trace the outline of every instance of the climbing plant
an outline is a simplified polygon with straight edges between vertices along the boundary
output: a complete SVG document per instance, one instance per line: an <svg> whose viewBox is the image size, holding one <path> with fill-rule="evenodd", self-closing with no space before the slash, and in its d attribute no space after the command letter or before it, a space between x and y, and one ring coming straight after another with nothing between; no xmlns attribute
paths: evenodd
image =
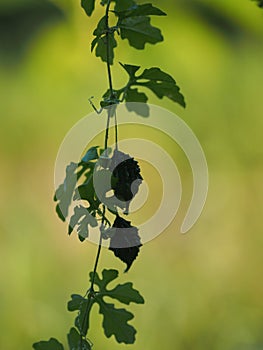
<svg viewBox="0 0 263 350"><path fill-rule="evenodd" d="M149 109L147 105L149 90L159 98L166 97L184 107L185 101L176 82L171 75L157 67L142 67L122 62L117 64L127 77L126 86L114 88L111 68L115 61L115 49L121 40L127 40L130 46L139 50L144 50L147 44L156 44L164 40L161 30L151 24L151 16L167 16L162 10L149 3L143 4L138 4L133 0L104 0L100 2L93 0L81 0L81 6L88 16L92 15L96 6L104 6L104 15L99 21L93 33L94 38L91 44L91 51L106 64L107 70L108 88L101 98L99 111L90 99L91 106L99 113L106 110L106 121L104 145L95 145L87 150L82 158L76 162L72 162L67 166L65 180L57 189L55 193L56 211L62 221L68 221L68 235L75 230L81 243L87 239L91 228L98 228L100 237L93 270L89 273L90 281L85 295L72 294L68 306L69 312L77 312L73 327L69 331L67 337L69 350L86 350L96 346L96 339L89 339L88 334L90 327L90 314L95 303L99 306L99 312L102 316L102 325L106 337L114 336L118 343L133 344L135 340L136 329L129 323L135 316L125 308L115 307L114 300L126 305L132 303L143 304L144 300L140 293L134 288L132 283L128 282L109 287L118 278L119 272L114 269L104 269L98 274L98 265L103 242L108 241L110 251L126 265L125 273L129 270L139 253L142 246L138 229L128 220L129 210L129 205L138 191L143 179L138 162L130 155L123 153L118 146L118 136L117 107L120 103L135 102L143 103L143 107L138 109L135 104L127 104L128 111L133 111L145 117L149 116ZM64 350L63 345L53 337L46 341L41 341L32 345L35 350ZM115 149L109 149L108 144L111 123L114 123L115 142ZM73 214L70 216L70 205L75 204ZM107 198L106 193L113 191L113 198ZM100 182L101 186L95 186L95 179ZM107 186L106 178L111 178ZM97 188L101 189L99 195Z"/></svg>
<svg viewBox="0 0 263 350"><path fill-rule="evenodd" d="M114 337L118 343L131 344L135 342L136 329L129 323L135 316L124 307L120 308L116 307L114 300L127 306L131 303L144 304L144 298L133 286L131 282L113 285L120 273L114 269L104 269L98 274L98 264L102 249L103 242L108 241L109 250L126 265L125 272L129 271L140 251L142 246L139 231L128 219L129 213L129 205L138 191L143 179L138 162L130 155L123 153L118 146L117 106L122 103L127 103L127 109L145 117L149 117L149 109L147 105L149 91L161 99L166 97L185 108L185 100L176 82L172 76L158 67L143 67L124 62L115 63L115 51L117 46L121 40L127 40L130 46L139 50L144 50L147 44L156 44L164 40L161 30L151 24L152 16L167 16L162 10L149 3L138 4L133 0L104 0L100 2L95 0L81 0L81 5L86 14L90 17L98 5L104 7L104 14L93 32L94 38L91 44L91 51L105 63L108 82L108 87L102 97L98 110L90 98L90 103L97 113L106 112L104 145L94 145L86 151L81 159L71 163L67 166L65 180L57 189L55 193L56 211L60 219L68 222L68 234L71 235L75 230L81 243L89 238L90 228L98 228L99 234L98 248L93 269L89 274L89 283L85 295L72 294L67 306L69 312L76 312L75 321L67 336L69 350L88 350L96 346L96 339L89 339L90 317L93 305L97 304L99 312L102 316L102 326L106 337ZM64 346L56 338L51 338L47 341L41 341L32 345L35 350L63 350ZM117 88L113 86L112 67L114 63L127 75L127 81L125 85ZM109 134L111 130L115 135L115 147L112 151L108 146ZM143 103L143 107L138 109L136 105L128 102ZM73 215L70 214L70 205L75 204ZM263 2L259 0L252 0L257 2L259 6L263 8ZM106 194L110 191L114 192L110 199ZM114 128L110 129L110 123L114 123ZM102 186L95 186L95 180ZM98 194L97 188L101 189Z"/></svg>

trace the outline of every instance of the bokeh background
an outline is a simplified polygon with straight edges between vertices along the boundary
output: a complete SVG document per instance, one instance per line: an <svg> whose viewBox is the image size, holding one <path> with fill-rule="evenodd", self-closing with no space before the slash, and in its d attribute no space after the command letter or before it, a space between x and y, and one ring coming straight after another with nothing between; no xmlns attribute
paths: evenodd
<svg viewBox="0 0 263 350"><path fill-rule="evenodd" d="M263 140L262 136L263 122L262 88L263 80L263 13L254 2L247 0L155 0L154 3L168 13L168 18L154 18L153 23L161 27L166 41L156 46L147 46L144 52L136 51L123 42L116 52L118 61L145 66L159 66L175 77L187 99L187 109L183 110L166 99L160 101L151 96L151 101L175 112L187 122L197 135L206 153L210 176L210 188L205 209L197 224L187 235L180 235L179 228L191 196L192 183L189 166L176 147L161 138L161 142L177 159L184 185L183 203L173 224L159 237L146 245L128 275L122 273L124 266L114 258L111 252L104 251L99 267L118 268L121 272L120 281L132 280L135 286L145 296L146 304L129 308L136 314L132 324L138 329L137 340L133 348L140 350L170 349L183 350L263 350L263 283L262 279L263 249L262 223L263 211L262 156ZM87 99L93 95L96 105L107 86L105 65L90 53L91 33L101 13L98 9L93 18L86 17L78 1L68 0L0 0L0 91L1 101L0 154L1 160L0 233L1 280L0 295L0 348L5 350L30 349L33 342L53 336L66 343L66 335L75 317L65 310L71 293L84 293L88 282L88 273L93 265L96 248L92 243L79 243L76 237L67 237L66 228L56 217L52 198L54 190L53 179L54 164L58 148L68 130L81 118L92 111ZM90 336L95 349L123 349L127 347L104 337L101 327L101 319L93 309ZM116 64L114 68L114 83L118 86L126 77ZM150 169L145 166L144 177L151 182Z"/></svg>

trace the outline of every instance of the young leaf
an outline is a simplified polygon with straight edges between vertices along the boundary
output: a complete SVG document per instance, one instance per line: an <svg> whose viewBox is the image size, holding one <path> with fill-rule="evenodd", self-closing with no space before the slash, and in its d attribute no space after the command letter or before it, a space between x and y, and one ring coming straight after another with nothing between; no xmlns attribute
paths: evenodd
<svg viewBox="0 0 263 350"><path fill-rule="evenodd" d="M68 210L71 203L74 190L75 187L77 182L77 174L75 173L77 168L78 168L78 164L72 162L67 166L66 171L66 177L63 184L61 184L58 188L55 193L54 200L59 202L57 203L56 210L58 215L62 221L64 221L68 214Z"/></svg>
<svg viewBox="0 0 263 350"><path fill-rule="evenodd" d="M128 39L130 45L135 48L141 50L145 48L145 44L148 43L155 44L164 40L160 30L158 28L151 26L150 22L150 18L145 16L140 16L138 17L130 17L119 20L117 25L120 29L120 34L122 39Z"/></svg>
<svg viewBox="0 0 263 350"><path fill-rule="evenodd" d="M91 16L94 10L95 6L95 0L81 0L81 5L84 10L88 16Z"/></svg>
<svg viewBox="0 0 263 350"><path fill-rule="evenodd" d="M67 337L70 350L91 350L91 345L87 340L82 338L76 328L71 328L69 333Z"/></svg>
<svg viewBox="0 0 263 350"><path fill-rule="evenodd" d="M50 340L46 341L42 341L33 344L33 348L36 350L64 350L64 349L63 345L54 338L50 338Z"/></svg>
<svg viewBox="0 0 263 350"><path fill-rule="evenodd" d="M154 15L159 16L166 16L166 13L165 13L161 10L159 8L155 7L151 4L143 4L141 5L135 5L131 7L128 9L121 11L115 11L115 14L121 19L129 17L146 16Z"/></svg>
<svg viewBox="0 0 263 350"><path fill-rule="evenodd" d="M115 256L117 257L127 265L125 272L127 272L138 255L141 246L142 246L138 232L137 228L130 225L130 222L118 216L117 216L114 222L112 229L114 233L110 241L110 245L109 249L113 251Z"/></svg>
<svg viewBox="0 0 263 350"><path fill-rule="evenodd" d="M124 309L117 309L113 304L105 303L101 297L97 296L96 299L100 307L99 311L103 316L103 326L106 337L110 338L113 334L118 343L133 344L135 341L135 337L136 331L133 326L129 325L128 322L129 320L133 319L134 315L126 310Z"/></svg>

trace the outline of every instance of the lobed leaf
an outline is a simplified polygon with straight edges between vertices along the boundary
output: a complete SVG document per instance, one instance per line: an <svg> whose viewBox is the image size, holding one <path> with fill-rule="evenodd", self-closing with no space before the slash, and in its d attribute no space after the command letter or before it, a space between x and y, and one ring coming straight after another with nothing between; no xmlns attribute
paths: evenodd
<svg viewBox="0 0 263 350"><path fill-rule="evenodd" d="M78 235L80 240L83 241L89 236L89 230L88 226L95 227L98 225L97 221L93 215L91 215L88 209L80 205L74 208L74 213L70 219L70 221L68 229L68 234L70 235L76 226L77 225L78 225L77 230Z"/></svg>
<svg viewBox="0 0 263 350"><path fill-rule="evenodd" d="M150 24L150 18L145 16L140 16L138 17L130 17L119 20L117 24L120 29L120 34L122 39L128 39L130 45L135 48L141 50L145 48L145 44L148 43L155 44L164 40L160 30L158 28L154 27Z"/></svg>
<svg viewBox="0 0 263 350"><path fill-rule="evenodd" d="M97 296L96 299L99 305L99 311L103 316L103 323L102 323L106 337L110 338L113 334L118 343L133 344L135 341L135 337L136 331L133 326L129 325L128 322L129 320L133 319L134 315L126 310L124 309L118 309L112 304L106 303L101 297Z"/></svg>
<svg viewBox="0 0 263 350"><path fill-rule="evenodd" d="M68 215L69 206L70 206L72 199L73 194L77 181L77 176L76 171L78 167L78 164L72 162L67 166L66 171L66 176L63 184L61 184L58 188L55 193L54 200L59 202L58 203L56 207L56 211L59 217L62 221L65 221L65 219Z"/></svg>
<svg viewBox="0 0 263 350"><path fill-rule="evenodd" d="M33 344L33 348L36 350L64 350L64 349L63 345L54 338L51 338L47 341L42 341Z"/></svg>
<svg viewBox="0 0 263 350"><path fill-rule="evenodd" d="M119 284L112 289L107 289L108 284L110 283L118 277L118 271L113 269L108 270L104 269L102 272L102 278L101 280L96 272L94 282L98 287L100 291L96 294L103 297L105 296L110 297L119 301L125 304L135 303L140 304L144 303L144 299L136 289L134 289L132 283L128 282L124 284ZM93 276L93 271L90 274L90 282Z"/></svg>
<svg viewBox="0 0 263 350"><path fill-rule="evenodd" d="M122 303L127 304L127 305L131 303L143 304L144 303L144 299L143 298L138 291L133 288L133 284L131 282L127 282L127 283L118 285L113 289L105 293L105 296L112 297L110 298L116 299Z"/></svg>
<svg viewBox="0 0 263 350"><path fill-rule="evenodd" d="M102 17L93 33L95 37L91 44L91 51L93 51L95 47L97 47L96 48L95 52L96 56L101 58L103 62L107 62L107 45L106 24L106 16ZM113 65L114 53L114 48L117 47L117 43L114 36L115 34L115 29L112 29L112 31L108 33L109 45L109 64Z"/></svg>
<svg viewBox="0 0 263 350"><path fill-rule="evenodd" d="M102 272L102 279L100 279L97 273L95 275L94 282L99 288L100 293L103 293L107 291L106 287L107 287L108 284L118 277L118 271L113 269L109 269L109 270L104 269ZM90 275L90 281L92 280L93 276L93 272L91 272Z"/></svg>
<svg viewBox="0 0 263 350"><path fill-rule="evenodd" d="M185 102L184 97L180 91L180 89L173 77L156 66L149 69L145 69L141 75L134 75L139 69L141 67L124 64L120 64L129 75L130 81L128 84L130 90L132 86L138 86L147 88L150 90L159 98L167 97L168 98L184 107L187 106ZM141 102L135 100L136 96L134 93L134 98L135 102ZM128 99L131 101L131 98Z"/></svg>
<svg viewBox="0 0 263 350"><path fill-rule="evenodd" d="M81 0L81 6L84 10L88 16L91 16L94 10L95 6L95 0Z"/></svg>
<svg viewBox="0 0 263 350"><path fill-rule="evenodd" d="M149 4L135 5L134 5L127 9L122 11L114 11L117 16L121 19L129 17L146 16L154 15L159 16L166 16L166 13L165 13L161 10L158 8L153 6L152 4L148 3Z"/></svg>

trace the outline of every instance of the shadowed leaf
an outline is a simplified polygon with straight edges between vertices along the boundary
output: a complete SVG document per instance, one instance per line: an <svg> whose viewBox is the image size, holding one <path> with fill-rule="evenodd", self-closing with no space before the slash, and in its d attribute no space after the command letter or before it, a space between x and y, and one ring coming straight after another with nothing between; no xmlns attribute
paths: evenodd
<svg viewBox="0 0 263 350"><path fill-rule="evenodd" d="M134 5L126 10L122 11L115 11L115 14L121 19L129 17L146 16L154 15L159 16L166 16L166 13L165 13L161 10L159 8L155 7L151 4L144 4L140 5Z"/></svg>
<svg viewBox="0 0 263 350"><path fill-rule="evenodd" d="M55 193L54 200L59 202L57 203L56 209L58 216L64 221L68 214L69 207L71 203L74 190L77 182L77 178L76 169L78 168L78 164L72 162L67 166L66 171L66 177L63 184L61 184L58 188Z"/></svg>
<svg viewBox="0 0 263 350"><path fill-rule="evenodd" d="M138 232L137 228L130 225L130 222L118 216L117 216L115 220L112 228L113 234L110 241L110 245L109 249L113 251L115 256L119 258L122 262L126 263L127 267L125 271L126 272L129 270L132 264L137 257L139 253L140 247L142 246Z"/></svg>
<svg viewBox="0 0 263 350"><path fill-rule="evenodd" d="M72 298L68 303L68 310L71 311L79 311L79 313L75 321L75 325L78 329L80 331L81 335L86 335L89 328L89 317L91 309L95 301L95 299L90 296L87 298L85 298L79 295L74 294L70 297Z"/></svg>
<svg viewBox="0 0 263 350"><path fill-rule="evenodd" d="M89 342L85 339L82 338L76 328L71 328L69 333L67 337L70 350L91 350L91 346Z"/></svg>
<svg viewBox="0 0 263 350"><path fill-rule="evenodd" d="M113 334L118 343L133 344L135 341L135 337L136 331L133 326L129 325L128 322L129 320L133 319L134 315L126 310L124 309L118 309L112 304L104 302L102 298L98 297L96 299L100 307L99 311L103 316L103 323L102 323L106 337L110 338Z"/></svg>
<svg viewBox="0 0 263 350"><path fill-rule="evenodd" d="M154 67L147 69L145 69L141 75L134 75L139 69L140 67L131 65L121 64L121 65L129 75L130 79L129 86L138 86L147 88L151 90L157 97L161 99L161 98L166 97L179 104L183 107L187 106L186 105L184 97L180 91L180 89L173 77L159 68L158 67Z"/></svg>
<svg viewBox="0 0 263 350"><path fill-rule="evenodd" d="M64 350L64 348L62 344L58 342L55 338L50 338L50 340L46 341L42 341L33 344L33 348L36 350Z"/></svg>
<svg viewBox="0 0 263 350"><path fill-rule="evenodd" d="M135 48L141 50L145 48L145 44L148 43L155 44L164 40L160 30L158 28L154 27L150 24L150 17L140 16L138 17L130 17L122 19L118 21L118 26L120 29L121 39L128 39L130 45Z"/></svg>
<svg viewBox="0 0 263 350"><path fill-rule="evenodd" d="M82 7L85 11L88 16L91 16L94 10L95 6L95 0L81 0L81 5Z"/></svg>

